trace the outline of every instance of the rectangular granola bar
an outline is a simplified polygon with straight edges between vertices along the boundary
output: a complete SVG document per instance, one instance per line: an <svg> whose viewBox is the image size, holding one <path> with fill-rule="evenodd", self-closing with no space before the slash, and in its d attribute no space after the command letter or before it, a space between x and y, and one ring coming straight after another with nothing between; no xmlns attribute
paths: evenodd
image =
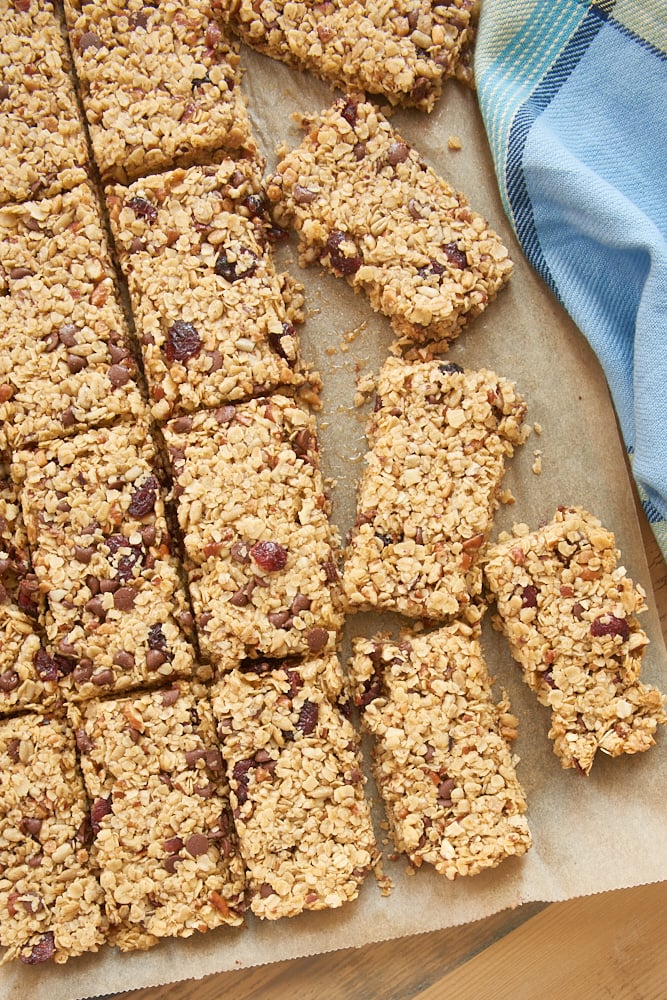
<svg viewBox="0 0 667 1000"><path fill-rule="evenodd" d="M187 3L161 0L146 6L142 0L102 0L93 4L80 0L65 0L65 11L84 108L89 123L94 155L102 178L124 182L171 167L203 162L221 149L242 153L256 149L250 134L250 123L240 85L238 45L228 40L218 21L216 0L191 0Z"/></svg>
<svg viewBox="0 0 667 1000"><path fill-rule="evenodd" d="M70 715L76 734L85 784L91 800L92 856L98 868L113 942L124 950L145 949L167 936L186 937L224 924L242 924L244 872L237 850L222 759L218 749L210 706L183 682L170 688L120 699L88 702L81 706L70 706Z"/></svg>
<svg viewBox="0 0 667 1000"><path fill-rule="evenodd" d="M30 708L44 708L53 701L57 688L53 676L53 662L42 646L42 637L36 620L43 605L39 591L39 582L31 570L26 533L15 485L11 482L9 457L0 451L0 715Z"/></svg>
<svg viewBox="0 0 667 1000"><path fill-rule="evenodd" d="M0 426L7 442L15 449L26 444L65 436L86 428L110 423L119 418L139 416L146 408L135 380L136 373L123 312L114 288L115 279L97 199L90 185L86 184L52 198L0 207Z"/></svg>
<svg viewBox="0 0 667 1000"><path fill-rule="evenodd" d="M328 701L321 688L303 681L297 671L276 669L265 673L234 670L213 687L212 702L231 788L231 799L241 853L247 867L249 906L257 916L270 919L295 915L303 911L338 907L358 894L363 879L376 860L376 850L355 731L337 707Z"/></svg>
<svg viewBox="0 0 667 1000"><path fill-rule="evenodd" d="M527 525L516 524L511 535L505 534L487 552L484 568L486 584L498 610L494 622L506 635L513 655L521 667L525 681L551 713L550 739L563 767L589 773L598 750L611 756L641 752L652 747L657 726L667 723L664 694L639 680L647 637L636 616L646 609L644 590L626 575L614 537L596 517L579 507L560 507L551 522L531 532Z"/></svg>
<svg viewBox="0 0 667 1000"><path fill-rule="evenodd" d="M518 780L513 757L507 741L515 736L517 720L509 713L506 697L499 705L494 702L487 668L480 645L479 629L457 623L430 633L410 636L396 642L385 636L355 639L350 681L355 701L362 709L362 726L374 736L373 771L385 805L391 833L397 849L406 853L416 867L427 861L450 880L460 875L474 875L496 866L507 857L523 855L531 845L524 792Z"/></svg>
<svg viewBox="0 0 667 1000"><path fill-rule="evenodd" d="M341 98L317 117L304 119L306 134L300 146L286 153L267 183L267 193L274 206L274 214L279 224L291 224L299 235L300 262L305 266L317 262L367 295L373 309L387 315L402 347L428 346L432 351L444 349L460 332L463 325L483 311L509 278L513 266L501 241L479 214L425 163L417 150L409 146L372 104L351 97Z"/></svg>
<svg viewBox="0 0 667 1000"><path fill-rule="evenodd" d="M527 407L512 383L487 370L474 371L434 361L410 363L389 357L376 380L376 405L367 425L368 451L358 491L357 516L346 551L343 578L344 591L350 610L387 609L415 618L439 619L464 612L475 614L474 604L482 590L479 560L488 536L507 457L526 436L522 424Z"/></svg>
<svg viewBox="0 0 667 1000"><path fill-rule="evenodd" d="M50 196L83 182L86 177L87 149L83 125L80 118L72 79L69 57L56 5L48 0L37 3L26 0L0 0L0 145L3 155L0 177L0 204Z"/></svg>
<svg viewBox="0 0 667 1000"><path fill-rule="evenodd" d="M286 275L276 273L266 234L266 213L259 170L253 162L225 160L219 165L180 169L138 180L127 188L117 185L106 189L114 240L128 284L155 417L160 420L179 414L265 394L278 387L303 383L304 375L299 372L298 346L293 324L302 320L303 294Z"/></svg>
<svg viewBox="0 0 667 1000"><path fill-rule="evenodd" d="M268 0L260 5L248 0L222 0L223 16L246 44L272 57L313 73L343 90L350 89L384 95L392 104L411 105L430 112L441 93L443 78L465 74L465 56L472 43L474 31L473 4L468 0L447 0L417 3L412 0L394 0L391 5L370 3L365 0L330 0L315 4L283 0Z"/></svg>
<svg viewBox="0 0 667 1000"><path fill-rule="evenodd" d="M46 598L45 625L50 651L58 657L58 681L66 697L85 698L133 686L165 684L172 677L189 676L193 669L193 652L181 625L189 618L165 517L163 492L155 472L155 456L146 422L95 431L33 451L18 452L12 469L20 487L23 511L33 555L34 570Z"/></svg>
<svg viewBox="0 0 667 1000"><path fill-rule="evenodd" d="M97 950L104 941L106 927L102 907L102 893L89 852L87 800L77 766L73 734L60 719L47 716L24 715L0 721L0 910L0 945L7 949L2 961L17 958L31 966L50 960L63 964L70 957Z"/></svg>
<svg viewBox="0 0 667 1000"><path fill-rule="evenodd" d="M176 419L165 425L164 432L171 459L178 518L184 541L190 587L201 649L222 670L246 656L275 657L334 649L342 620L337 583L337 534L328 519L328 505L320 472L315 418L289 398L279 395Z"/></svg>

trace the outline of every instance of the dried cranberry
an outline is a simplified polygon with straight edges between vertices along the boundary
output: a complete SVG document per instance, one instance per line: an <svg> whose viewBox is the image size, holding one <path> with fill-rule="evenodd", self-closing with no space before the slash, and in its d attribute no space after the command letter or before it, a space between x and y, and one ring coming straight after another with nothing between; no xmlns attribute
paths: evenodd
<svg viewBox="0 0 667 1000"><path fill-rule="evenodd" d="M166 647L167 641L160 623L156 623L149 629L147 642L148 642L149 649L163 651Z"/></svg>
<svg viewBox="0 0 667 1000"><path fill-rule="evenodd" d="M251 218L263 218L266 214L266 198L261 194L250 194L243 200L242 204L248 211Z"/></svg>
<svg viewBox="0 0 667 1000"><path fill-rule="evenodd" d="M538 590L536 586L532 585L528 585L522 589L522 607L533 608L537 606L537 602Z"/></svg>
<svg viewBox="0 0 667 1000"><path fill-rule="evenodd" d="M144 219L152 223L156 221L158 214L157 208L150 202L141 196L136 196L128 200L127 204L133 211L138 218Z"/></svg>
<svg viewBox="0 0 667 1000"><path fill-rule="evenodd" d="M198 356L202 348L202 341L195 327L189 322L178 320L171 325L167 332L167 339L164 350L168 362L183 361Z"/></svg>
<svg viewBox="0 0 667 1000"><path fill-rule="evenodd" d="M347 99L341 110L341 115L353 128L356 124L357 120L357 102L351 99Z"/></svg>
<svg viewBox="0 0 667 1000"><path fill-rule="evenodd" d="M48 931L40 937L28 952L22 950L20 954L20 958L23 963L29 965L36 965L54 958L56 951L54 937L54 932Z"/></svg>
<svg viewBox="0 0 667 1000"><path fill-rule="evenodd" d="M257 564L261 568L267 572L272 572L280 570L284 568L287 562L288 552L283 546L276 542L272 541L259 541L250 550L250 554Z"/></svg>
<svg viewBox="0 0 667 1000"><path fill-rule="evenodd" d="M630 629L627 620L615 616L610 614L606 614L595 619L592 623L590 629L590 634L596 637L611 635L618 635L625 640L629 639Z"/></svg>
<svg viewBox="0 0 667 1000"><path fill-rule="evenodd" d="M128 509L128 514L133 517L141 518L151 513L154 509L157 498L157 493L159 486L156 478L151 474L142 486L138 487L133 494Z"/></svg>
<svg viewBox="0 0 667 1000"><path fill-rule="evenodd" d="M318 704L305 700L300 710L298 720L296 726L304 735L310 735L315 729L317 724L319 712L319 708Z"/></svg>
<svg viewBox="0 0 667 1000"><path fill-rule="evenodd" d="M268 338L269 346L282 358L287 361L290 365L294 365L296 359L294 350L287 352L283 339L287 337L294 338L295 334L294 327L289 322L283 322L281 334L273 332L268 334Z"/></svg>
<svg viewBox="0 0 667 1000"><path fill-rule="evenodd" d="M442 246L442 248L450 264L456 268L463 269L467 267L468 265L466 254L457 247L456 243L451 243Z"/></svg>
<svg viewBox="0 0 667 1000"><path fill-rule="evenodd" d="M325 247L325 253L329 255L330 262L333 269L337 271L342 275L347 276L356 273L362 265L363 262L361 257L358 253L351 256L345 255L340 248L344 242L353 242L345 233L338 231L333 231L328 236Z"/></svg>
<svg viewBox="0 0 667 1000"><path fill-rule="evenodd" d="M17 602L21 611L32 617L37 617L38 613L38 609L35 598L39 590L39 583L35 577L26 577L19 584L17 592Z"/></svg>
<svg viewBox="0 0 667 1000"><path fill-rule="evenodd" d="M374 673L372 677L365 683L363 690L356 700L358 707L363 708L376 698L382 694L382 679L380 673Z"/></svg>
<svg viewBox="0 0 667 1000"><path fill-rule="evenodd" d="M215 268L215 273L219 276L232 283L239 280L250 277L256 272L258 257L251 249L241 247L236 254L236 259L231 262L225 250L221 251L216 261Z"/></svg>
<svg viewBox="0 0 667 1000"><path fill-rule="evenodd" d="M56 664L53 658L49 655L45 649L41 648L35 653L33 661L35 669L39 677L44 681L55 681L58 677L58 672Z"/></svg>
<svg viewBox="0 0 667 1000"><path fill-rule="evenodd" d="M104 817L112 813L111 796L107 797L97 799L93 804L90 811L90 819L93 836L97 836L101 828L101 824Z"/></svg>

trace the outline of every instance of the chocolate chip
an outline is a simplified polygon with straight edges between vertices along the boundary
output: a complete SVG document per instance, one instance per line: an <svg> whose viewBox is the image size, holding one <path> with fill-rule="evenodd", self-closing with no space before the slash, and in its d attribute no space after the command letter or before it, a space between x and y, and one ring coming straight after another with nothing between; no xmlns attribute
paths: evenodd
<svg viewBox="0 0 667 1000"><path fill-rule="evenodd" d="M84 609L96 617L101 620L105 620L107 613L102 598L97 595L86 602L84 606Z"/></svg>
<svg viewBox="0 0 667 1000"><path fill-rule="evenodd" d="M214 412L215 420L221 425L229 423L233 420L236 414L236 408L231 405L227 405L217 408Z"/></svg>
<svg viewBox="0 0 667 1000"><path fill-rule="evenodd" d="M132 609L137 596L136 591L128 587L120 587L114 594L114 607L118 610L127 611Z"/></svg>
<svg viewBox="0 0 667 1000"><path fill-rule="evenodd" d="M122 364L112 364L108 370L108 378L114 388L119 388L127 384L130 379L130 372Z"/></svg>
<svg viewBox="0 0 667 1000"><path fill-rule="evenodd" d="M320 627L316 627L309 630L306 634L306 639L309 650L314 653L319 652L325 648L329 640L329 632L325 629Z"/></svg>
<svg viewBox="0 0 667 1000"><path fill-rule="evenodd" d="M290 609L293 614L297 615L304 611L310 610L312 601L305 595L298 592L291 604Z"/></svg>
<svg viewBox="0 0 667 1000"><path fill-rule="evenodd" d="M105 668L92 675L90 679L94 685L100 687L112 685L115 679L113 671L109 668Z"/></svg>
<svg viewBox="0 0 667 1000"><path fill-rule="evenodd" d="M168 657L162 651L155 649L149 649L146 654L145 663L146 661L146 668L150 671L154 671L158 669L167 661Z"/></svg>
<svg viewBox="0 0 667 1000"><path fill-rule="evenodd" d="M75 682L80 685L88 682L92 676L93 666L91 661L87 660L76 665L72 673L72 677Z"/></svg>
<svg viewBox="0 0 667 1000"><path fill-rule="evenodd" d="M180 691L178 687L167 689L162 692L162 702L163 706L168 707L174 705L180 695Z"/></svg>
<svg viewBox="0 0 667 1000"><path fill-rule="evenodd" d="M293 196L296 204L309 204L315 201L318 196L317 192L311 190L298 184L296 184L293 190Z"/></svg>
<svg viewBox="0 0 667 1000"><path fill-rule="evenodd" d="M389 147L386 158L388 165L395 166L405 161L409 157L410 150L407 144L401 141L393 141Z"/></svg>
<svg viewBox="0 0 667 1000"><path fill-rule="evenodd" d="M118 666L124 669L128 670L133 668L135 664L135 659L133 653L125 650L121 650L114 655L113 660L114 665Z"/></svg>
<svg viewBox="0 0 667 1000"><path fill-rule="evenodd" d="M192 834L185 843L185 848L192 857L197 857L206 853L209 848L209 840L204 834Z"/></svg>
<svg viewBox="0 0 667 1000"><path fill-rule="evenodd" d="M78 47L80 52L84 52L90 48L98 49L102 47L103 43L99 37L95 32L89 31L83 33L78 40Z"/></svg>
<svg viewBox="0 0 667 1000"><path fill-rule="evenodd" d="M71 374L77 374L86 368L88 365L87 359L76 355L67 355L67 365Z"/></svg>
<svg viewBox="0 0 667 1000"><path fill-rule="evenodd" d="M76 560L81 563L86 564L90 563L90 562L95 550L93 546L82 547L77 544L74 548L74 555Z"/></svg>
<svg viewBox="0 0 667 1000"><path fill-rule="evenodd" d="M0 690L8 693L14 690L18 687L20 681L18 673L16 671L9 669L0 674Z"/></svg>

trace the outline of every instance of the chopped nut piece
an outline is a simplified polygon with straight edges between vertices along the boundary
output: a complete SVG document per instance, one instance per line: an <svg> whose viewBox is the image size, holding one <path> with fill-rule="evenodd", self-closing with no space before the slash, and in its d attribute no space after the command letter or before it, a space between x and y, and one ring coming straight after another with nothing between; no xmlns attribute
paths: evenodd
<svg viewBox="0 0 667 1000"><path fill-rule="evenodd" d="M667 723L665 695L639 681L642 659L648 640L635 615L645 610L645 591L626 576L613 534L605 529L598 519L582 509L560 507L551 522L532 533L525 524L515 526L514 533L488 550L484 567L487 586L497 605L496 626L505 633L514 657L522 667L524 680L542 703L551 709L550 737L563 767L589 772L598 749L612 756L645 751L653 745L656 726Z"/></svg>

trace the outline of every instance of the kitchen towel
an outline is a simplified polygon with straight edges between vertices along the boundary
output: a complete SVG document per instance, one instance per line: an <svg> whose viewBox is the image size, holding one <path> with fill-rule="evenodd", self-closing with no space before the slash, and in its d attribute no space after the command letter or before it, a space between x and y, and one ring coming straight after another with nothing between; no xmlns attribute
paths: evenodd
<svg viewBox="0 0 667 1000"><path fill-rule="evenodd" d="M479 99L505 209L526 256L586 336L604 368L642 504L663 553L667 559L667 0L483 0L475 54L475 76Z"/></svg>

